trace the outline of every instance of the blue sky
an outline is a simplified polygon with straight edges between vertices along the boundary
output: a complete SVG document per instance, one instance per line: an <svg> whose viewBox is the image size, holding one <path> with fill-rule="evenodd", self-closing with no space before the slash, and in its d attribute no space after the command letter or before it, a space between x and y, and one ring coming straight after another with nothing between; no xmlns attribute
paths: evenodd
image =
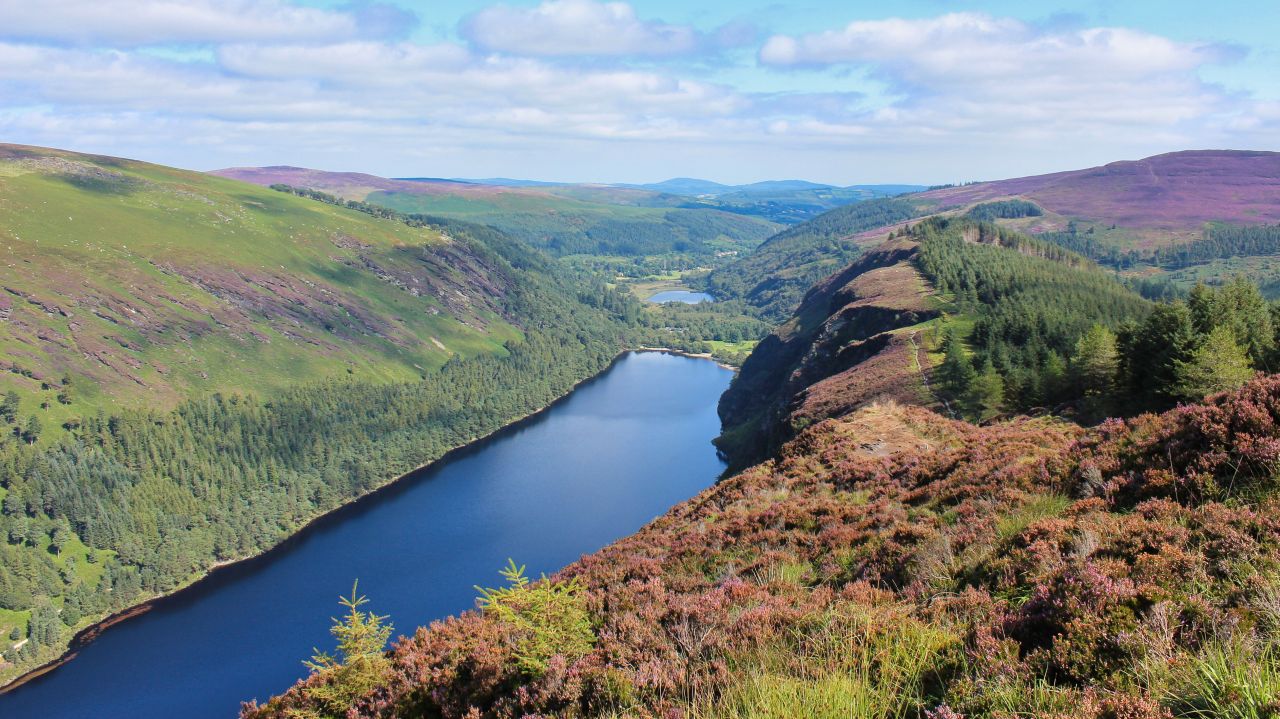
<svg viewBox="0 0 1280 719"><path fill-rule="evenodd" d="M0 0L0 141L64 147L202 169L236 165L290 164L400 176L507 176L570 181L648 181L691 175L727 182L793 177L836 183L967 181L1057 171L1192 147L1280 149L1280 2L1100 1L1076 3L1032 0L771 3L565 0L424 2L353 0Z"/></svg>

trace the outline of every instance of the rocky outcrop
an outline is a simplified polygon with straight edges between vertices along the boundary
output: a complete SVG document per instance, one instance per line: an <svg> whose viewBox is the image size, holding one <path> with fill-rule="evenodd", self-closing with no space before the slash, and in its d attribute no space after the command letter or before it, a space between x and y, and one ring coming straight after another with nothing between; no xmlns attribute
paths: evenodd
<svg viewBox="0 0 1280 719"><path fill-rule="evenodd" d="M924 402L918 368L913 368L912 341L905 329L938 316L929 296L931 289L912 263L919 247L906 239L892 239L817 285L806 295L795 316L760 343L720 402L719 412L726 429L717 444L735 468L762 459L808 424L853 410L871 400L887 397L912 404Z"/></svg>

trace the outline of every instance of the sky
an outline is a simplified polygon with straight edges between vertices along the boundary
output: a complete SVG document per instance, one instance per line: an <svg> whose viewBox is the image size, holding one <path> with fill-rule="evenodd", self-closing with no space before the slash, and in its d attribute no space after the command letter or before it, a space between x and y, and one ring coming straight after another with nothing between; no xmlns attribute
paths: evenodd
<svg viewBox="0 0 1280 719"><path fill-rule="evenodd" d="M394 176L511 177L558 181L645 182L686 175L730 183L792 177L836 184L965 182L1073 169L1189 148L1280 149L1280 3L1275 0L954 1L942 0L759 2L752 0L529 0L0 0L0 140L135 158L193 169L284 164Z"/></svg>

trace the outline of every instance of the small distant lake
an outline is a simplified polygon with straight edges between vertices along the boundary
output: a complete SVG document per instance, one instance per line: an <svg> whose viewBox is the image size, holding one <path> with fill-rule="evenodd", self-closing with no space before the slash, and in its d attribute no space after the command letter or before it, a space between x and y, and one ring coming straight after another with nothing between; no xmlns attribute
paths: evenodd
<svg viewBox="0 0 1280 719"><path fill-rule="evenodd" d="M667 290L655 294L649 297L646 301L657 304L676 302L691 304L697 304L703 302L715 302L714 297L706 293L687 290Z"/></svg>

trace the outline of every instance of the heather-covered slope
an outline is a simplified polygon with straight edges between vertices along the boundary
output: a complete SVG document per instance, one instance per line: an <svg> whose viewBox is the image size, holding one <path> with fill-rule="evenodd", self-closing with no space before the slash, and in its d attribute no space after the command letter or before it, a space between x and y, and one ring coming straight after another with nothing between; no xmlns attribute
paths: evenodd
<svg viewBox="0 0 1280 719"><path fill-rule="evenodd" d="M555 634L555 620L529 624L499 611L474 612L433 624L400 641L372 685L337 703L323 703L336 675L318 675L244 716L459 717L596 716L675 717L1054 717L1069 718L1268 717L1280 710L1280 526L1275 469L1280 461L1280 378L1265 378L1207 403L1084 430L1048 419L1023 419L981 428L945 419L927 410L880 403L806 429L773 460L722 482L626 539L583 559L541 585L515 590L512 603L559 592L589 620L568 635ZM537 648L546 660L532 667L517 660Z"/></svg>
<svg viewBox="0 0 1280 719"><path fill-rule="evenodd" d="M447 217L488 225L554 254L649 255L677 252L708 258L718 252L744 254L783 226L765 219L727 211L683 197L635 189L598 185L513 187L433 180L394 180L357 173L338 173L290 167L232 168L212 173L266 186L279 184L322 191L350 200L363 201L404 213Z"/></svg>
<svg viewBox="0 0 1280 719"><path fill-rule="evenodd" d="M975 184L921 193L918 197L945 206L961 206L1011 197L1026 198L1063 217L1102 225L1112 224L1135 230L1150 230L1197 235L1204 224L1214 222L1241 225L1271 224L1280 222L1280 152L1210 150L1168 153L1136 161L1122 161L1095 168Z"/></svg>
<svg viewBox="0 0 1280 719"><path fill-rule="evenodd" d="M514 276L500 267L484 247L445 235L225 179L127 160L0 144L0 239L6 259L0 270L0 365L7 371L4 389L18 392L22 416L37 412L50 433L67 420L124 407L166 408L195 393L239 391L271 392L299 382L342 376L385 382L417 378L454 356L504 352L502 343L520 336L519 320L508 308Z"/></svg>
<svg viewBox="0 0 1280 719"><path fill-rule="evenodd" d="M774 322L788 318L809 286L882 240L890 232L915 217L964 215L978 205L1014 202L1033 204L1034 214L997 218L999 224L1048 239L1089 256L1128 269L1153 263L1167 270L1232 257L1274 257L1280 250L1280 152L1222 151L1179 152L1082 170L949 187L843 207L786 230L764 242L753 253L713 272L707 288L718 297L744 299ZM1280 286L1280 276L1273 267L1257 267L1257 262L1238 261L1213 268L1218 276L1242 272ZM1232 228L1270 226L1265 238L1234 236ZM1207 233L1231 236L1198 247L1184 259L1183 245L1205 239ZM1215 275L1186 270L1172 279L1186 284ZM1153 267L1138 267L1145 272L1156 272Z"/></svg>

